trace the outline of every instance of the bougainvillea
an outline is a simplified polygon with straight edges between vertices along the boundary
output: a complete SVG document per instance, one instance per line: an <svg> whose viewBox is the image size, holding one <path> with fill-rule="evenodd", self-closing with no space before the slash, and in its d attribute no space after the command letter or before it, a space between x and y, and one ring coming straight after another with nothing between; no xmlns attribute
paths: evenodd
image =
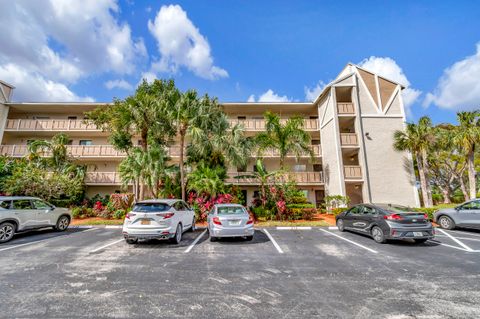
<svg viewBox="0 0 480 319"><path fill-rule="evenodd" d="M196 217L199 222L205 220L208 213L213 207L216 204L234 203L238 203L238 198L233 196L230 194L220 194L214 197L209 196L205 194L198 196L196 193L192 192L188 194L188 202L194 209L196 213L197 217Z"/></svg>

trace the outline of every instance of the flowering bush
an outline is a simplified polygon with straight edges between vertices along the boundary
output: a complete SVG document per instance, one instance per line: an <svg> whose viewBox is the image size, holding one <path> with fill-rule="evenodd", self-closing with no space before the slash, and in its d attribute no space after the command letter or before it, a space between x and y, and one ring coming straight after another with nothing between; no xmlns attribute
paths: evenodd
<svg viewBox="0 0 480 319"><path fill-rule="evenodd" d="M205 194L198 196L196 193L192 192L188 194L188 202L192 207L195 211L197 221L204 221L208 213L212 208L215 204L238 203L238 198L230 194L220 194L214 197Z"/></svg>

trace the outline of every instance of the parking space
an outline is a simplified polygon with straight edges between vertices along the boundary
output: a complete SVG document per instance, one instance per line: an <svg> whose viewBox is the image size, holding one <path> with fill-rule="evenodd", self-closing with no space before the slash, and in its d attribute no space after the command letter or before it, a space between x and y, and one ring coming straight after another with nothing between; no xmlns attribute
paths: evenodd
<svg viewBox="0 0 480 319"><path fill-rule="evenodd" d="M185 233L180 246L164 241L148 241L129 246L122 238L121 229L111 228L93 229L71 229L63 233L46 230L23 234L8 244L0 246L0 300L3 312L15 317L153 317L181 317L202 318L213 317L250 318L351 317L364 318L405 317L451 317L474 318L479 317L480 285L480 233L473 231L437 231L437 239L421 244L410 242L393 242L386 244L376 244L371 238L352 233L325 228L285 229L257 229L253 240L229 239L211 242L205 229Z"/></svg>

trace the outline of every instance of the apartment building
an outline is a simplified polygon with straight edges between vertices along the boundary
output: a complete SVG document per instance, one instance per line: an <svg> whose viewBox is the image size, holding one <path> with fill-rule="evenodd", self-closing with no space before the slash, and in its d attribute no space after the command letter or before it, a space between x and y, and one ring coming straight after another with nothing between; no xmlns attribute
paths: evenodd
<svg viewBox="0 0 480 319"><path fill-rule="evenodd" d="M314 102L304 103L223 103L224 109L232 124L243 123L247 135L253 135L264 130L265 124L263 113L268 110L277 113L285 120L294 115L304 116L306 131L311 134L312 146L315 155L313 161L308 155L298 159L292 156L287 158L286 164L290 169L290 176L306 194L311 202L320 203L326 195L348 195L352 204L363 202L386 203L395 203L413 206L420 206L416 188L411 155L405 152L396 152L393 147L393 131L404 129L405 115L401 93L402 85L361 68L353 64L347 64L334 81L328 84ZM71 142L68 147L71 155L88 167L86 181L88 195L111 193L122 189L117 167L125 155L108 145L108 134L84 122L84 112L107 105L107 103L43 103L11 102L14 86L0 81L0 154L15 157L25 156L29 141L37 139L48 139L57 133L64 132L70 136ZM250 204L258 189L258 182L253 179L239 179L234 176L246 174L231 168L227 182L237 184L242 190ZM279 157L277 152L273 151L263 155L267 171L279 169ZM168 152L173 161L178 161L179 146L171 146ZM246 171L253 171L256 160L253 153Z"/></svg>

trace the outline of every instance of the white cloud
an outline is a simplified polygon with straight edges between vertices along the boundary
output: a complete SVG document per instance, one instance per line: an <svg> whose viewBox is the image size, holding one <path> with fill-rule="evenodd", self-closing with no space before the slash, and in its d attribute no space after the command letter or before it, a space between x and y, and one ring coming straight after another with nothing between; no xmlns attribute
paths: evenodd
<svg viewBox="0 0 480 319"><path fill-rule="evenodd" d="M228 77L227 71L213 64L213 59L208 41L201 33L188 17L185 11L178 5L165 5L160 8L154 21L148 20L148 26L149 30L156 39L159 52L161 56L159 61L152 65L152 71L163 72L175 72L181 67L185 67L196 75L200 77L213 80L219 78Z"/></svg>
<svg viewBox="0 0 480 319"><path fill-rule="evenodd" d="M138 84L141 84L144 79L149 83L151 84L157 77L155 73L151 72L144 72L141 74L141 78Z"/></svg>
<svg viewBox="0 0 480 319"><path fill-rule="evenodd" d="M480 108L480 42L476 47L476 53L461 60L455 63L451 66L445 69L433 93L428 93L424 101L424 107L433 103L442 108L457 110L472 110Z"/></svg>
<svg viewBox="0 0 480 319"><path fill-rule="evenodd" d="M66 86L91 75L109 72L120 74L130 74L134 72L138 63L146 56L146 49L142 39L133 40L129 25L118 20L119 7L116 0L97 0L79 1L57 0L39 0L35 1L22 0L14 2L0 1L0 19L3 25L8 25L8 31L0 32L0 66L4 71L7 67L14 67L30 74L33 78L46 80L46 83L57 83ZM14 98L31 94L27 92L20 92L22 86L17 83L12 83L17 88ZM8 76L0 73L0 79Z"/></svg>
<svg viewBox="0 0 480 319"><path fill-rule="evenodd" d="M285 95L284 96L280 96L274 92L270 89L267 90L267 91L260 95L257 101L258 102L291 102L292 100ZM251 94L253 95L250 95L247 101L248 102L255 102L255 95Z"/></svg>
<svg viewBox="0 0 480 319"><path fill-rule="evenodd" d="M399 83L403 85L406 88L402 91L402 95L406 113L409 116L411 113L410 109L413 104L417 101L422 92L419 90L412 88L410 83L400 66L396 62L396 61L388 57L378 57L372 56L359 63L359 66L364 68L372 72Z"/></svg>
<svg viewBox="0 0 480 319"><path fill-rule="evenodd" d="M126 90L133 90L133 86L129 83L126 81L122 79L118 80L110 80L106 82L105 83L105 87L109 89L110 90L116 88Z"/></svg>
<svg viewBox="0 0 480 319"><path fill-rule="evenodd" d="M74 101L85 102L92 102L95 100L90 97L79 97L74 93L65 85L61 83L46 79L41 75L37 73L33 73L29 70L24 69L14 64L8 64L4 65L0 65L0 74L2 78L9 83L13 83L16 88L15 92L17 100L26 101L59 102L70 102Z"/></svg>
<svg viewBox="0 0 480 319"><path fill-rule="evenodd" d="M305 99L310 102L315 101L318 97L327 84L320 80L316 85L312 88L306 86L304 87L305 95Z"/></svg>

